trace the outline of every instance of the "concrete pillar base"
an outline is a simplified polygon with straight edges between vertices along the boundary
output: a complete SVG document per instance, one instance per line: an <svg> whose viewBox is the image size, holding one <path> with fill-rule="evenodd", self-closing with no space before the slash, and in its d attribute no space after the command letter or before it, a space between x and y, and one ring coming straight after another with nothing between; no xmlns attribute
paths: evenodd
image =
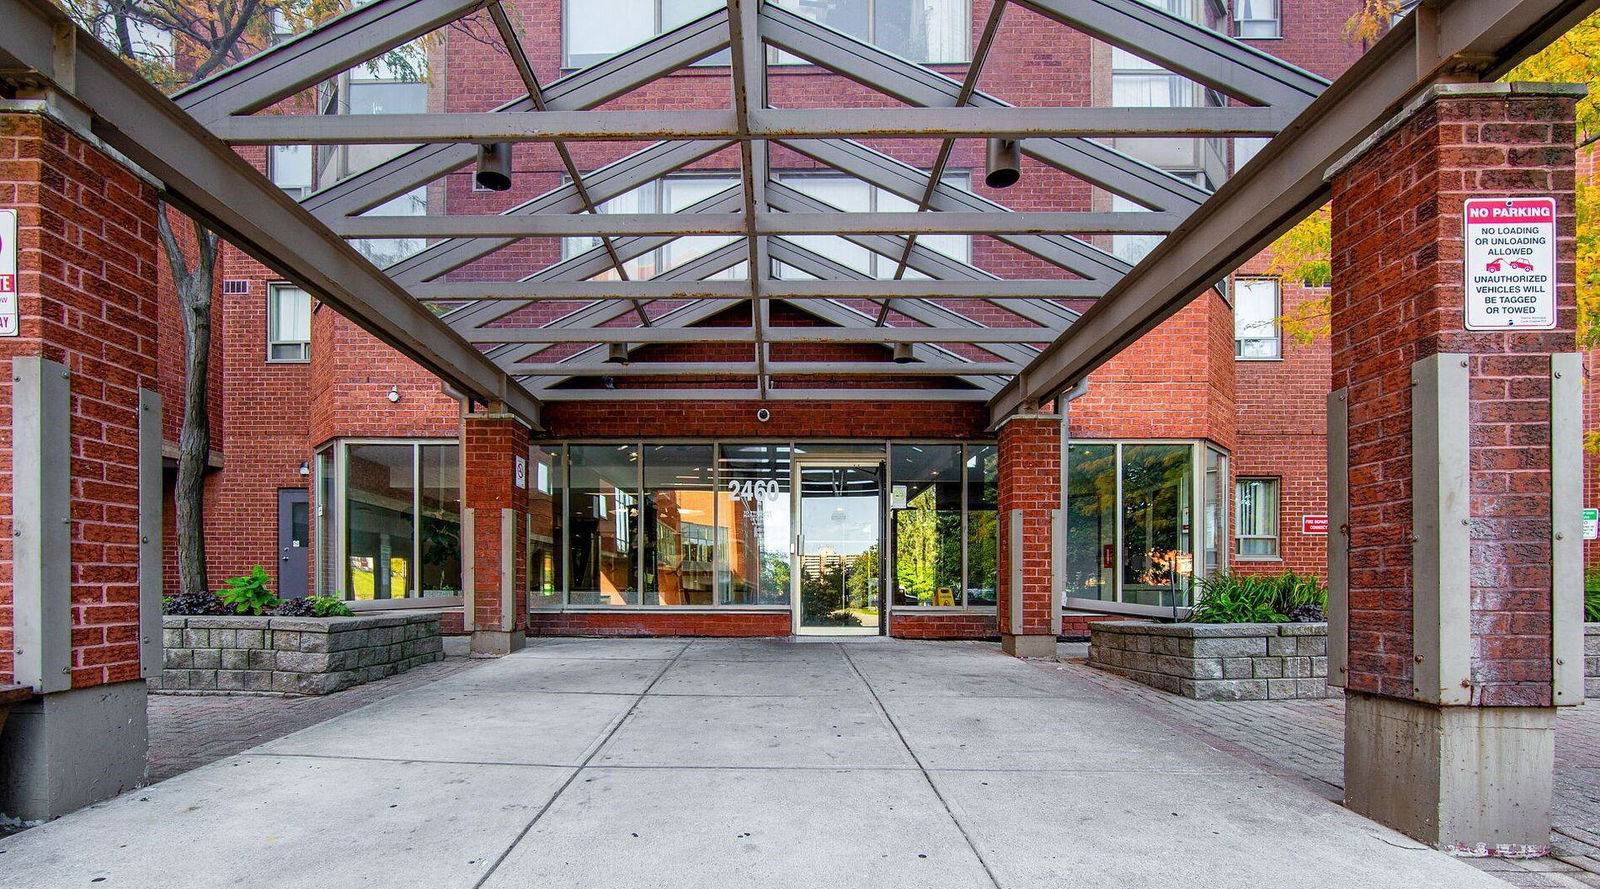
<svg viewBox="0 0 1600 889"><path fill-rule="evenodd" d="M52 819L147 783L147 689L144 679L51 693L13 707L0 734L0 816L28 821Z"/></svg>
<svg viewBox="0 0 1600 889"><path fill-rule="evenodd" d="M1015 635L1002 633L1001 640L1004 652L1017 657L1028 658L1039 658L1054 657L1057 652L1057 639L1055 635L1041 634Z"/></svg>
<svg viewBox="0 0 1600 889"><path fill-rule="evenodd" d="M470 654L481 656L503 656L522 649L526 644L526 636L523 630L507 631L480 631L472 632L470 646Z"/></svg>
<svg viewBox="0 0 1600 889"><path fill-rule="evenodd" d="M1505 707L1442 707L1418 702L1346 692L1345 771L1346 804L1353 810L1442 850L1465 856L1539 857L1549 853L1554 754L1555 708Z"/></svg>

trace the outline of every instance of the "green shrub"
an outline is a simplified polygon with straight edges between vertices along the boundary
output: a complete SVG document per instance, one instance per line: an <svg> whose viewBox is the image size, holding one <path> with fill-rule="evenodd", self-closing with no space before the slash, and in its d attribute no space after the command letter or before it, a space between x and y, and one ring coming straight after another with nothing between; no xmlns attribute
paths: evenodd
<svg viewBox="0 0 1600 889"><path fill-rule="evenodd" d="M308 597L313 607L313 614L317 617L348 617L354 614L345 602L338 598L330 596L313 595Z"/></svg>
<svg viewBox="0 0 1600 889"><path fill-rule="evenodd" d="M1600 566L1592 566L1585 569L1585 588L1584 609L1586 622L1600 622Z"/></svg>
<svg viewBox="0 0 1600 889"><path fill-rule="evenodd" d="M1197 600L1188 621L1198 623L1252 623L1309 622L1323 620L1326 604L1326 589L1316 576L1285 572L1278 575L1247 575L1220 573L1197 582Z"/></svg>
<svg viewBox="0 0 1600 889"><path fill-rule="evenodd" d="M219 598L237 614L260 615L277 607L281 603L269 588L270 577L262 567L258 565L252 568L249 574L229 579L218 593Z"/></svg>

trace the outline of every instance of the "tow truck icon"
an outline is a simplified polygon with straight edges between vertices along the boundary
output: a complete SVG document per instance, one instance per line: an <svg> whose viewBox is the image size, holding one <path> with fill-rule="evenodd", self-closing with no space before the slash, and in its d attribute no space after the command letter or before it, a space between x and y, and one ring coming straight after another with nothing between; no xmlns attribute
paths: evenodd
<svg viewBox="0 0 1600 889"><path fill-rule="evenodd" d="M1534 266L1530 263L1520 259L1514 259L1506 260L1500 257L1492 257L1485 267L1485 271L1492 273L1502 271L1505 263L1509 263L1511 268L1518 271L1534 271Z"/></svg>

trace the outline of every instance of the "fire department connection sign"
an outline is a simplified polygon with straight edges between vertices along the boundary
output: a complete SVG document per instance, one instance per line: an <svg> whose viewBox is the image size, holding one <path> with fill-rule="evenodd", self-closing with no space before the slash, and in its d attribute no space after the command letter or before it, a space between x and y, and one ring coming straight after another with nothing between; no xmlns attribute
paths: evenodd
<svg viewBox="0 0 1600 889"><path fill-rule="evenodd" d="M17 272L17 249L16 245L17 215L14 209L0 209L0 336L17 336L19 332L19 318Z"/></svg>
<svg viewBox="0 0 1600 889"><path fill-rule="evenodd" d="M1489 198L1467 200L1464 209L1465 237L1465 325L1468 330L1553 329L1556 325L1556 201L1552 198Z"/></svg>

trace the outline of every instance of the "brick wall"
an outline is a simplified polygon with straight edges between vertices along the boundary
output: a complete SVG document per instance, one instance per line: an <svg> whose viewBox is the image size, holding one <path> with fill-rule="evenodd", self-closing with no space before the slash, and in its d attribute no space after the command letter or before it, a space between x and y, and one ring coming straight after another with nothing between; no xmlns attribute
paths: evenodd
<svg viewBox="0 0 1600 889"><path fill-rule="evenodd" d="M1410 368L1416 360L1439 352L1469 355L1470 397L1472 668L1478 704L1491 705L1550 705L1549 353L1574 349L1572 108L1570 99L1521 97L1442 97L1421 109L1334 179L1333 384L1349 390L1350 518L1349 689L1376 694L1412 697L1411 410ZM1466 333L1463 323L1461 208L1466 197L1505 194L1557 194L1560 205L1560 326L1554 331Z"/></svg>
<svg viewBox="0 0 1600 889"><path fill-rule="evenodd" d="M1021 510L1023 552L1020 556L1022 570L1021 635L1055 634L1056 621L1051 606L1051 542L1053 534L1050 512L1060 507L1060 418L1051 416L1018 416L999 427L999 470L998 503L1000 523L998 625L1002 633L1011 633L1010 612L1014 585L1010 566L1020 557L1012 550L1012 510Z"/></svg>
<svg viewBox="0 0 1600 889"><path fill-rule="evenodd" d="M37 115L0 115L0 204L19 211L20 336L0 339L0 362L6 369L17 355L41 355L68 367L72 408L71 501L72 686L79 688L139 678L138 577L138 391L157 385L157 269L154 189L84 139ZM8 454L0 460L0 682L9 682L14 667L12 626L11 387L0 388L0 440Z"/></svg>

